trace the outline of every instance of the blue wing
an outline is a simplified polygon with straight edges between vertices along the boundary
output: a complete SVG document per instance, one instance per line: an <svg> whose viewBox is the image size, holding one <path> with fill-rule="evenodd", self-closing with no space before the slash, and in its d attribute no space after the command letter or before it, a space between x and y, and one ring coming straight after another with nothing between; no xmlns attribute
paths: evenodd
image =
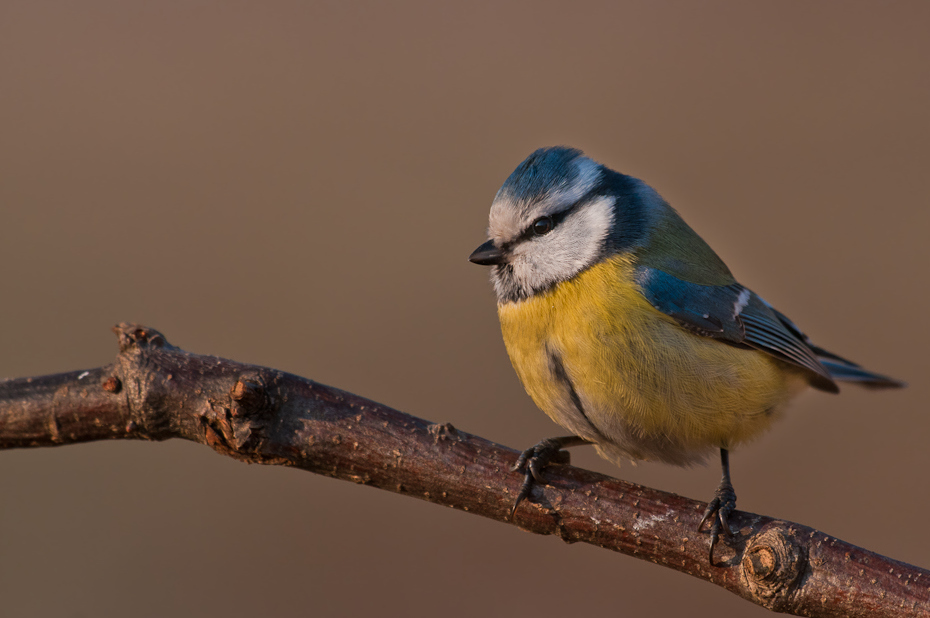
<svg viewBox="0 0 930 618"><path fill-rule="evenodd" d="M642 266L636 270L636 280L643 294L654 307L673 318L685 329L700 335L717 339L730 344L753 348L805 369L811 373L811 384L819 389L835 393L839 390L830 372L819 359L821 351L833 362L841 362L853 368L853 364L813 346L808 339L793 323L750 290L737 283L724 286L702 285L685 281L657 269Z"/></svg>

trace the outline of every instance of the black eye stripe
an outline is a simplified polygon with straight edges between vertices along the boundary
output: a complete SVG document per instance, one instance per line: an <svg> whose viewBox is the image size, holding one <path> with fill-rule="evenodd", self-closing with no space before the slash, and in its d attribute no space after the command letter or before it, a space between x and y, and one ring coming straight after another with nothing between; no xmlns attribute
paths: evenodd
<svg viewBox="0 0 930 618"><path fill-rule="evenodd" d="M502 251L507 252L514 246L520 243L533 238L537 236L533 229L535 224L541 217L533 221L519 236L508 242L503 243L500 247ZM571 207L563 211L547 216L552 222L552 226L550 232L554 229L572 213L580 204L580 202L575 204Z"/></svg>
<svg viewBox="0 0 930 618"><path fill-rule="evenodd" d="M542 235L550 232L554 229L574 211L577 205L576 204L569 208L554 214L538 218L529 225L515 242L518 242L532 238L538 235ZM545 220L552 222L547 231L541 233L536 231L536 225Z"/></svg>

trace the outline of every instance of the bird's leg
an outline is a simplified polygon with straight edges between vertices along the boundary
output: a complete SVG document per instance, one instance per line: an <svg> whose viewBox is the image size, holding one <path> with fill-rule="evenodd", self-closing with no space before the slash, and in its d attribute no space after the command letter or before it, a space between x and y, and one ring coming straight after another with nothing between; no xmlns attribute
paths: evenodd
<svg viewBox="0 0 930 618"><path fill-rule="evenodd" d="M578 436L566 436L544 439L534 446L522 452L512 470L517 471L525 471L525 476L521 489L510 511L511 520L518 506L531 492L534 482L543 483L541 475L542 470L551 463L559 463L566 464L570 463L570 452L561 449L592 443L587 440Z"/></svg>
<svg viewBox="0 0 930 618"><path fill-rule="evenodd" d="M715 497L710 501L698 526L698 531L710 520L710 528L711 540L709 558L711 566L713 564L713 550L719 538L721 528L728 537L733 534L728 522L728 518L735 509L736 503L736 495L730 479L728 449L721 448L722 479L715 493Z"/></svg>

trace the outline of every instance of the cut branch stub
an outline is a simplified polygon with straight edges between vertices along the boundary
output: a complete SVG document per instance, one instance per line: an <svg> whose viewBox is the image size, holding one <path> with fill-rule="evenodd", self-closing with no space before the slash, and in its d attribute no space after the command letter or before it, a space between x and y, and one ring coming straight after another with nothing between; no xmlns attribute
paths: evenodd
<svg viewBox="0 0 930 618"><path fill-rule="evenodd" d="M740 565L741 580L756 600L763 606L776 611L781 611L791 605L790 599L796 590L802 576L808 569L807 553L802 545L797 541L796 532L791 526L779 521L773 521L763 527L760 532L750 538L744 550Z"/></svg>

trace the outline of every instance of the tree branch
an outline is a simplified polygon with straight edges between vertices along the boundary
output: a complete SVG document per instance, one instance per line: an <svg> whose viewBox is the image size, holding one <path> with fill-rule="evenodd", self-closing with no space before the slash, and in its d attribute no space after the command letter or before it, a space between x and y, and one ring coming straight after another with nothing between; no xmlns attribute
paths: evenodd
<svg viewBox="0 0 930 618"><path fill-rule="evenodd" d="M522 475L510 471L518 452L443 424L434 424L349 393L276 370L185 352L171 345L156 330L132 324L115 326L120 351L114 364L91 370L0 382L0 448L48 446L107 439L188 439L243 461L290 466L416 497L508 523L508 511L520 488ZM715 567L707 564L708 536L696 531L705 504L566 465L554 465L546 471L547 485L534 488L533 501L520 506L512 523L533 533L557 535L567 542L585 542L661 564L711 582L771 610L805 616L930 616L930 572L865 550L802 525L736 511L731 521L740 527L739 534L717 546Z"/></svg>

